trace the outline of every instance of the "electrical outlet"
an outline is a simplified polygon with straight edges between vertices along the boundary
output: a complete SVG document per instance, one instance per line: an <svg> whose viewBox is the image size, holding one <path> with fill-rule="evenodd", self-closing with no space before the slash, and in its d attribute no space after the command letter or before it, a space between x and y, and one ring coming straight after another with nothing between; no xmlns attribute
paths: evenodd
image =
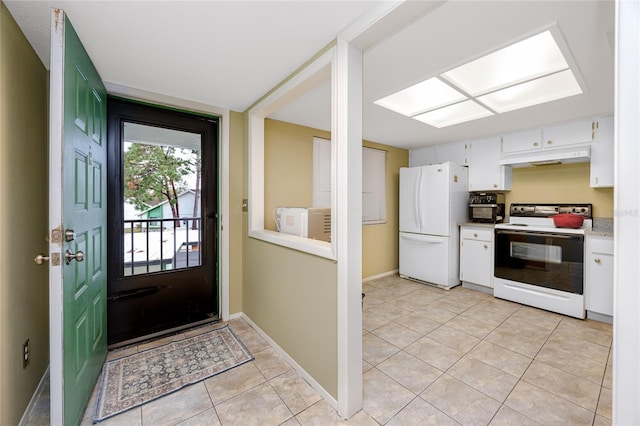
<svg viewBox="0 0 640 426"><path fill-rule="evenodd" d="M25 343L23 345L23 349L22 354L23 358L22 367L26 368L30 360L30 341L28 338Z"/></svg>

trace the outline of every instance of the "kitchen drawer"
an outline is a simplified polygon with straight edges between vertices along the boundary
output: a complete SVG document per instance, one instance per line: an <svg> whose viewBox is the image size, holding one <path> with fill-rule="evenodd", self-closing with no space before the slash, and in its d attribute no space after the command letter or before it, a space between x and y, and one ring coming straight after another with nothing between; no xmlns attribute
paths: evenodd
<svg viewBox="0 0 640 426"><path fill-rule="evenodd" d="M485 241L490 242L493 240L493 229L489 228L478 228L462 226L461 229L461 239L465 239Z"/></svg>
<svg viewBox="0 0 640 426"><path fill-rule="evenodd" d="M588 237L589 250L592 252L613 255L614 249L614 244L612 238L600 237Z"/></svg>

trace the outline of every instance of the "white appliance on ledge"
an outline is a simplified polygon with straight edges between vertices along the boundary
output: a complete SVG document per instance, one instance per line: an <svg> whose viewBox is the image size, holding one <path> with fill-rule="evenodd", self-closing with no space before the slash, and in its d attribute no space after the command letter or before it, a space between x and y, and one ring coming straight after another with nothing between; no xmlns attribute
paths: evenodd
<svg viewBox="0 0 640 426"><path fill-rule="evenodd" d="M447 289L459 285L459 230L458 223L466 222L468 210L468 173L466 167L447 162L433 165L400 169L400 201L399 270L400 276Z"/></svg>
<svg viewBox="0 0 640 426"><path fill-rule="evenodd" d="M585 318L584 292L584 239L586 231L592 227L592 204L511 204L509 222L495 225L494 288L494 296L500 298L583 319ZM558 228L550 216L560 213L574 213L584 217L583 225L579 228Z"/></svg>
<svg viewBox="0 0 640 426"><path fill-rule="evenodd" d="M276 207L275 212L276 231L307 238L330 242L331 240L331 208L326 208L283 207Z"/></svg>

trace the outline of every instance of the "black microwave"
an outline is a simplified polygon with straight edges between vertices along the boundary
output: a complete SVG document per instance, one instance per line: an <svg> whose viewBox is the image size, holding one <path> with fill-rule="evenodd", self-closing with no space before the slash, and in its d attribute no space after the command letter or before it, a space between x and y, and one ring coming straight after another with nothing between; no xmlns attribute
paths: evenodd
<svg viewBox="0 0 640 426"><path fill-rule="evenodd" d="M505 210L504 195L499 193L471 192L469 198L469 218L472 222L485 223L499 223L503 222L505 215Z"/></svg>

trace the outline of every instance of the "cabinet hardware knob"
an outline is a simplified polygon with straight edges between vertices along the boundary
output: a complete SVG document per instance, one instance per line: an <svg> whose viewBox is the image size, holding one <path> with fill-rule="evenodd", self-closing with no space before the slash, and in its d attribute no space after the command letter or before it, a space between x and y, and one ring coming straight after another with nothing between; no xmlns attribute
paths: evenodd
<svg viewBox="0 0 640 426"><path fill-rule="evenodd" d="M537 147L539 144L536 142L532 145L535 146Z"/></svg>
<svg viewBox="0 0 640 426"><path fill-rule="evenodd" d="M477 233L476 233L474 233L474 237L476 237L477 239L478 235Z"/></svg>
<svg viewBox="0 0 640 426"><path fill-rule="evenodd" d="M498 188L498 185L496 184L493 185L494 188Z"/></svg>
<svg viewBox="0 0 640 426"><path fill-rule="evenodd" d="M484 246L485 249L488 249L488 245L486 243Z"/></svg>
<svg viewBox="0 0 640 426"><path fill-rule="evenodd" d="M549 143L549 145L553 143L552 140L548 140L547 143L548 145Z"/></svg>
<svg viewBox="0 0 640 426"><path fill-rule="evenodd" d="M594 260L595 263L600 263L601 261L601 259L599 258L597 258L595 259Z"/></svg>

